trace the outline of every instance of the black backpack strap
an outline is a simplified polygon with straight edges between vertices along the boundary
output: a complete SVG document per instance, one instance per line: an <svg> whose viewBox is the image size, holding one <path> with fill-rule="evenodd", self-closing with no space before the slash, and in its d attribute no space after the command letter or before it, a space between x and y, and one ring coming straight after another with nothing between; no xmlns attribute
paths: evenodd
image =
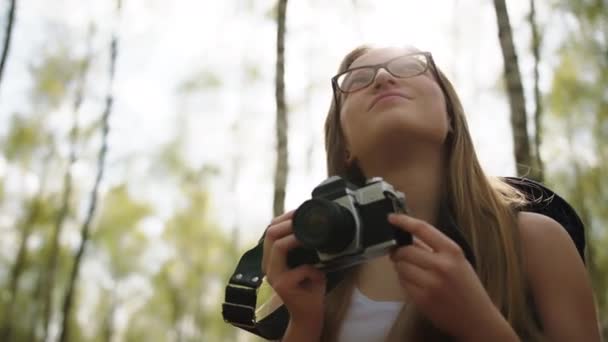
<svg viewBox="0 0 608 342"><path fill-rule="evenodd" d="M561 224L567 231L574 243L583 262L585 262L585 233L583 223L572 206L567 201L545 186L538 182L526 178L512 177L503 177L502 179L507 183L525 194L529 202L527 206L522 209L525 211L535 212L552 218Z"/></svg>

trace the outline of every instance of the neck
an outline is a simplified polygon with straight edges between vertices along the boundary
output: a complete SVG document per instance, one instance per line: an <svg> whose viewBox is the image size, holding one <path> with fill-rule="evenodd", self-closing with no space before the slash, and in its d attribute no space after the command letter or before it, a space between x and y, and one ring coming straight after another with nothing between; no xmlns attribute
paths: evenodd
<svg viewBox="0 0 608 342"><path fill-rule="evenodd" d="M445 189L444 181L446 174L443 154L436 151L426 151L418 149L419 153L399 153L407 156L400 160L390 156L375 155L372 159L359 159L359 165L367 177L381 177L390 184L394 186L396 190L403 192L406 197L406 206L410 215L426 221L431 224L436 226L438 220L440 201ZM391 261L385 256L368 261L361 266L358 273L357 284L361 291L369 297L376 300L404 300L403 293Z"/></svg>
<svg viewBox="0 0 608 342"><path fill-rule="evenodd" d="M404 193L406 197L406 206L410 215L436 225L438 217L441 198L445 191L444 180L446 176L443 153L419 149L416 155L409 153L401 153L404 157L400 159L390 156L376 155L372 158L359 160L359 164L367 178L376 177L382 177L385 181L394 186L395 189Z"/></svg>

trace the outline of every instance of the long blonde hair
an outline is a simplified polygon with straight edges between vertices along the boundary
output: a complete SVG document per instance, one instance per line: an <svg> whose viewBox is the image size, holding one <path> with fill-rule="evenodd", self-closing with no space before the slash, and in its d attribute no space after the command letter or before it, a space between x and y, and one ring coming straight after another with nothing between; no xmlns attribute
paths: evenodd
<svg viewBox="0 0 608 342"><path fill-rule="evenodd" d="M525 196L498 178L486 177L477 158L469 132L461 103L452 85L438 67L435 74L445 96L451 127L446 143L447 172L446 189L443 200L473 251L476 261L476 272L493 302L520 337L529 340L541 340L540 330L529 301L527 284L521 256L516 217L517 209L526 204ZM334 98L329 109L325 125L325 139L328 175L339 175L358 182L364 173L355 165L347 166L345 140L340 123L340 114ZM449 338L422 316L413 305L407 304L400 312L388 336L387 341L407 340L444 341ZM327 342L335 341L348 308L354 285L357 268L346 271L342 282L328 294L326 300L326 310L322 341ZM338 73L347 70L354 61L372 48L362 45L347 54L341 64Z"/></svg>

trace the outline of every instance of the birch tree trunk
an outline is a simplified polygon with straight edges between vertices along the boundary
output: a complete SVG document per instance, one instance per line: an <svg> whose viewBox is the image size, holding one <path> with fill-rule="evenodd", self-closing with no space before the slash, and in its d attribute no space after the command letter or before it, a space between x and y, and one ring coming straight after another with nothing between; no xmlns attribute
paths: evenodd
<svg viewBox="0 0 608 342"><path fill-rule="evenodd" d="M284 212L284 206L288 168L288 149L287 132L288 128L286 103L285 99L284 72L284 51L285 25L287 0L278 0L278 10L277 21L278 25L277 34L277 49L276 72L275 79L276 89L275 93L276 97L277 117L276 116L277 157L274 182L274 189L273 212L275 217Z"/></svg>
<svg viewBox="0 0 608 342"><path fill-rule="evenodd" d="M536 170L532 168L532 162L529 139L527 128L527 120L524 95L517 57L513 40L509 18L506 6L505 0L494 0L495 10L497 18L498 32L504 63L504 70L510 108L510 114L513 136L514 154L517 173L520 176L526 176L537 180Z"/></svg>
<svg viewBox="0 0 608 342"><path fill-rule="evenodd" d="M532 35L531 48L534 59L534 97L535 101L534 120L535 129L534 140L534 155L535 167L537 171L537 180L544 181L544 165L541 157L540 150L542 135L542 122L541 118L542 112L542 99L539 87L539 74L540 52L541 39L536 20L536 11L535 0L530 0L530 8L529 21Z"/></svg>
<svg viewBox="0 0 608 342"><path fill-rule="evenodd" d="M5 67L9 52L15 15L16 5L16 0L11 0L9 9L7 17L7 22L5 31L3 48L1 57L0 58L0 84L2 80L3 72Z"/></svg>
<svg viewBox="0 0 608 342"><path fill-rule="evenodd" d="M111 40L110 49L109 82L104 111L101 118L102 128L102 140L97 162L97 172L94 185L90 195L90 201L86 217L81 228L81 241L75 256L74 264L69 278L66 293L62 307L62 320L60 326L60 332L59 341L64 342L68 341L70 336L70 319L74 301L76 284L85 249L89 239L91 223L94 217L97 205L99 187L104 174L105 162L108 147L109 123L110 116L112 112L114 99L112 90L115 72L115 67L118 50L117 34L115 32ZM117 0L117 14L120 14L121 4L121 0Z"/></svg>

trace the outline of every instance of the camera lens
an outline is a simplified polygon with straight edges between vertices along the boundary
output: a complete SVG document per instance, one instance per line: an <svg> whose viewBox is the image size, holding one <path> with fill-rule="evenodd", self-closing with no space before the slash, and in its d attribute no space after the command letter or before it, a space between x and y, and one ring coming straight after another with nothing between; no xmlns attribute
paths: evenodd
<svg viewBox="0 0 608 342"><path fill-rule="evenodd" d="M350 244L354 237L355 231L355 222L351 213L345 208L331 201L320 199L312 199L303 203L295 212L293 218L293 228L296 238L306 247L315 249L323 253L337 253L343 250Z"/></svg>

